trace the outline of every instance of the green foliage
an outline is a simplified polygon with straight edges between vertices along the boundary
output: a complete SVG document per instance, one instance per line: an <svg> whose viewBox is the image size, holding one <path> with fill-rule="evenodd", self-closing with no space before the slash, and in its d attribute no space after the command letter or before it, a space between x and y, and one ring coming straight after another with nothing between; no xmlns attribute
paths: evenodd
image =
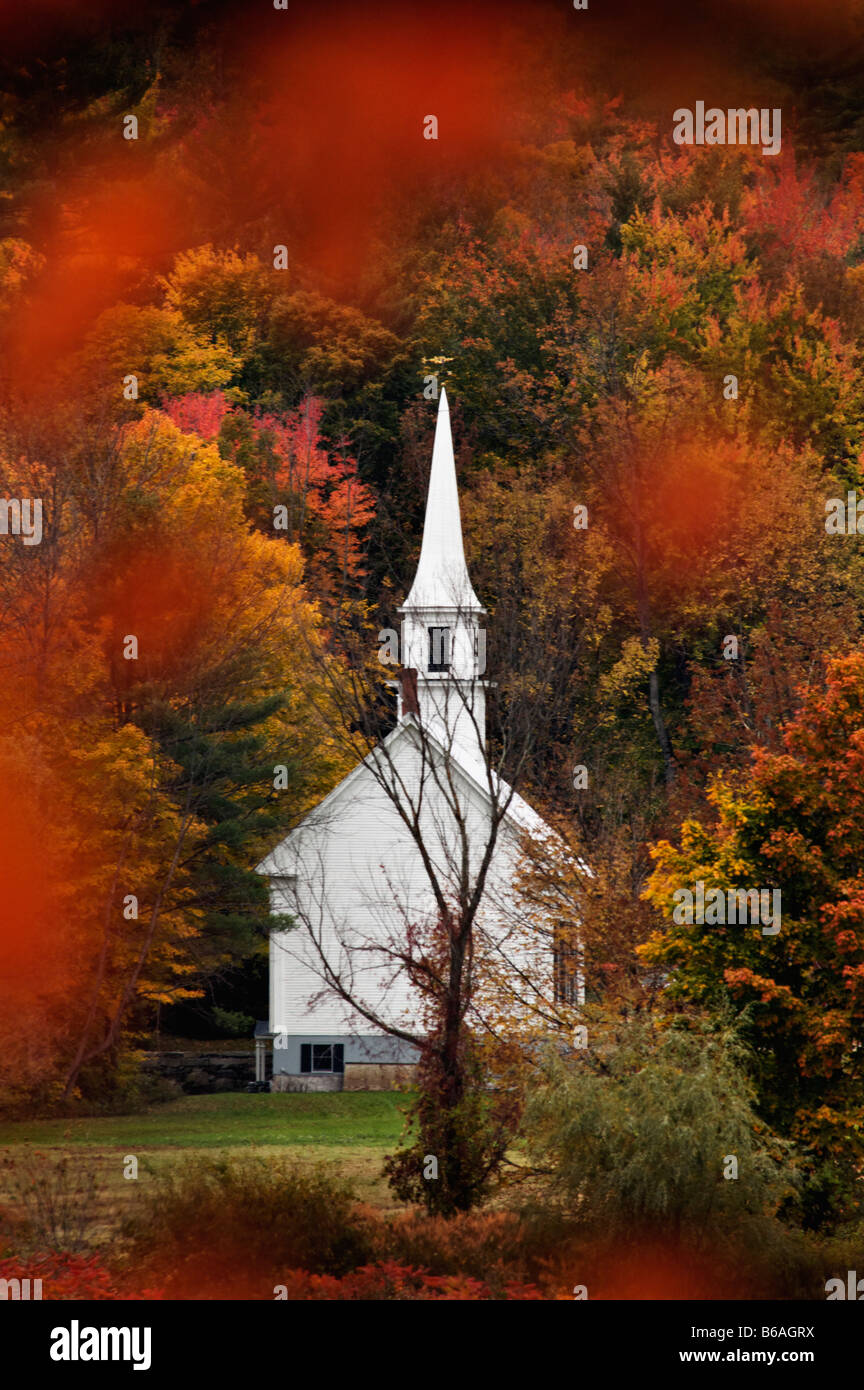
<svg viewBox="0 0 864 1390"><path fill-rule="evenodd" d="M228 1037L233 1038L248 1034L254 1026L255 1021L253 1017L239 1012L226 1010L214 1005L211 1011L212 1018L217 1027Z"/></svg>
<svg viewBox="0 0 864 1390"><path fill-rule="evenodd" d="M273 714L282 708L285 697L277 695L258 701L201 700L183 710L156 699L142 705L135 717L177 768L172 791L177 800L189 806L205 830L188 861L187 905L202 915L206 928L206 952L212 962L223 953L239 958L253 951L271 925L267 884L249 863L249 843L264 845L280 832L279 805L272 788L274 755L264 727ZM295 759L287 759L296 785L302 777Z"/></svg>
<svg viewBox="0 0 864 1390"><path fill-rule="evenodd" d="M550 1175L551 1189L565 1210L587 1229L617 1235L657 1235L670 1240L711 1234L754 1217L771 1214L794 1189L795 1176L790 1151L760 1124L753 1107L753 1091L744 1071L742 1050L730 1034L709 1028L637 1020L590 1029L591 1047L564 1060L552 1053L545 1060L540 1082L528 1098L522 1129L534 1162ZM724 1166L729 1156L736 1158L738 1178L724 1178Z"/></svg>
<svg viewBox="0 0 864 1390"><path fill-rule="evenodd" d="M176 312L153 307L118 304L103 313L88 336L82 355L82 367L88 379L82 387L93 386L110 397L119 396L125 378L130 372L138 378L138 398L156 406L165 398L196 392L208 393L217 390L231 381L239 361L222 339L213 342L198 337Z"/></svg>

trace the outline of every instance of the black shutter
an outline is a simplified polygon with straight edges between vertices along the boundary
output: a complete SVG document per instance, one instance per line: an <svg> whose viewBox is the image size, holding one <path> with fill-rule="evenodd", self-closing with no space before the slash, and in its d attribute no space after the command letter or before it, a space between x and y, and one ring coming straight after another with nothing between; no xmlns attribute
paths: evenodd
<svg viewBox="0 0 864 1390"><path fill-rule="evenodd" d="M339 1044L333 1046L333 1071L336 1073L344 1073L344 1044Z"/></svg>
<svg viewBox="0 0 864 1390"><path fill-rule="evenodd" d="M312 1069L311 1062L311 1044L301 1044L301 1073L310 1073Z"/></svg>

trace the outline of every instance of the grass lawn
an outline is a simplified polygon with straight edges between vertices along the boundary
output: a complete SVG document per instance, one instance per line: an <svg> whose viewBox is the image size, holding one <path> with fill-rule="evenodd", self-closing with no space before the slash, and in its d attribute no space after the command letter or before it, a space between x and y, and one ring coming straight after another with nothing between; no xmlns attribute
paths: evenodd
<svg viewBox="0 0 864 1390"><path fill-rule="evenodd" d="M205 1151L238 1149L264 1157L290 1157L303 1166L322 1163L352 1180L359 1198L385 1210L396 1205L381 1174L383 1156L397 1145L403 1126L404 1094L389 1092L304 1093L259 1094L231 1093L185 1097L150 1108L140 1114L74 1119L20 1121L0 1123L0 1155L25 1165L28 1148L58 1159L64 1154L79 1157L95 1164L102 1192L98 1220L98 1238L109 1240L117 1222L142 1188L164 1164ZM140 1163L137 1182L123 1177L125 1155L134 1155ZM11 1201L0 1174L0 1217Z"/></svg>
<svg viewBox="0 0 864 1390"><path fill-rule="evenodd" d="M403 1124L400 1108L407 1100L403 1094L392 1092L276 1093L250 1094L230 1092L213 1095L189 1096L154 1106L139 1114L76 1119L54 1119L0 1123L0 1147L27 1144L65 1149L80 1145L103 1149L110 1146L149 1148L220 1148L230 1146L266 1145L290 1148L296 1146L367 1146L384 1151L399 1138Z"/></svg>

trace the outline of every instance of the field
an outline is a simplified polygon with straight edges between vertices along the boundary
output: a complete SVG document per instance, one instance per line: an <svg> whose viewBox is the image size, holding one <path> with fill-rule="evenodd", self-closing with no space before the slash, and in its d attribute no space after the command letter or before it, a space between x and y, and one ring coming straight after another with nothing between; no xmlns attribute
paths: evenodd
<svg viewBox="0 0 864 1390"><path fill-rule="evenodd" d="M150 1108L139 1114L77 1119L10 1122L0 1124L0 1160L12 1157L19 1169L29 1149L58 1160L64 1155L89 1159L96 1165L101 1189L97 1236L107 1240L121 1215L156 1170L181 1156L216 1150L241 1150L263 1156L291 1154L300 1165L325 1164L353 1180L359 1198L384 1210L394 1206L381 1172L383 1156L397 1144L403 1128L404 1095L390 1092L346 1092L317 1094L258 1094L232 1093L186 1097ZM129 1154L138 1159L138 1181L124 1179L124 1161ZM0 1214L14 1220L0 1168Z"/></svg>

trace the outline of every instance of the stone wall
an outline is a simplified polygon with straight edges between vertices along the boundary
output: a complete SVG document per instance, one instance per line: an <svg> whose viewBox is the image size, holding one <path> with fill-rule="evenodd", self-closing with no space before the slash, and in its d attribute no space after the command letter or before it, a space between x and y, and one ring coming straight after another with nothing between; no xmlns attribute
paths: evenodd
<svg viewBox="0 0 864 1390"><path fill-rule="evenodd" d="M184 1094L202 1094L233 1091L245 1091L247 1084L255 1080L255 1060L253 1052L223 1052L219 1053L167 1051L145 1053L142 1064L145 1070L177 1084ZM270 1060L268 1056L268 1076Z"/></svg>
<svg viewBox="0 0 864 1390"><path fill-rule="evenodd" d="M413 1086L416 1082L416 1066L412 1064L377 1064L346 1063L344 1077L344 1090L384 1091L397 1089L404 1086Z"/></svg>

